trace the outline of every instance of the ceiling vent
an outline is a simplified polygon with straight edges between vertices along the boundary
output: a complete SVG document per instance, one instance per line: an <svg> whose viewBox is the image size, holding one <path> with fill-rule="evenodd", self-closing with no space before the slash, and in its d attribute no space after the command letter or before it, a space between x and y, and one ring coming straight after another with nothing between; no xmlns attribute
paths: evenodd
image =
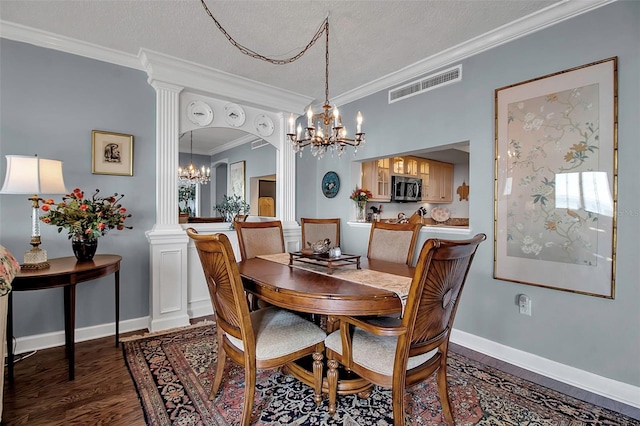
<svg viewBox="0 0 640 426"><path fill-rule="evenodd" d="M260 140L256 140L251 143L251 150L258 149L267 145L270 143L262 139L258 139Z"/></svg>
<svg viewBox="0 0 640 426"><path fill-rule="evenodd" d="M462 65L457 66L423 78L400 87L389 91L389 104L393 103L406 98L446 85L461 81Z"/></svg>

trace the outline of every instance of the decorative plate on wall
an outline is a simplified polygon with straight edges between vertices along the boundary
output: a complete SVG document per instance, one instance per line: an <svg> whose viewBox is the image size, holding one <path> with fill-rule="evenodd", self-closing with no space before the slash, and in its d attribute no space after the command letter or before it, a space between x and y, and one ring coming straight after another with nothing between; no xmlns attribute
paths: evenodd
<svg viewBox="0 0 640 426"><path fill-rule="evenodd" d="M258 114L255 119L254 124L257 131L261 136L267 137L273 134L274 130L274 123L272 119L264 114Z"/></svg>
<svg viewBox="0 0 640 426"><path fill-rule="evenodd" d="M339 190L340 186L340 181L338 175L332 171L328 171L324 176L321 183L322 187L322 191L326 198L332 198L336 196Z"/></svg>
<svg viewBox="0 0 640 426"><path fill-rule="evenodd" d="M190 121L195 124L201 126L206 126L210 124L213 120L214 116L213 112L210 106L206 103L202 101L193 101L187 105L187 116Z"/></svg>
<svg viewBox="0 0 640 426"><path fill-rule="evenodd" d="M239 127L243 125L246 119L244 110L240 106L236 104L230 103L225 106L225 118L228 124L235 127Z"/></svg>

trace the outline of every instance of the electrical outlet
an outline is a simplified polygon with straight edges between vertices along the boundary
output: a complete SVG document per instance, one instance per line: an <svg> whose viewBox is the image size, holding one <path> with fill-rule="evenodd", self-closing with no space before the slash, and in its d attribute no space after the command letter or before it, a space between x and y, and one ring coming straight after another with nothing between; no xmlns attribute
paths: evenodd
<svg viewBox="0 0 640 426"><path fill-rule="evenodd" d="M519 313L524 315L531 316L532 314L532 310L531 306L532 304L531 300L527 295L523 294L521 294L518 298Z"/></svg>

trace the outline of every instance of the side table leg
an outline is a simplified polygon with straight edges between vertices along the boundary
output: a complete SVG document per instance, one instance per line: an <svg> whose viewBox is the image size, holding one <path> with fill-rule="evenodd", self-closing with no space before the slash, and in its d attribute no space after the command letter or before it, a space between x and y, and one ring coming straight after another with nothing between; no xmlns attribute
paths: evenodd
<svg viewBox="0 0 640 426"><path fill-rule="evenodd" d="M115 272L115 325L116 329L115 334L115 346L118 347L119 343L119 300L120 298L119 293L120 293L119 289L120 285L119 274L119 270Z"/></svg>
<svg viewBox="0 0 640 426"><path fill-rule="evenodd" d="M13 384L14 378L14 362L13 339L13 290L8 295L8 303L7 316L6 333L7 353L8 375L8 380L9 384Z"/></svg>
<svg viewBox="0 0 640 426"><path fill-rule="evenodd" d="M75 329L75 298L76 294L75 289L75 284L64 287L64 297L65 319L65 343L67 358L68 358L69 380L74 380L75 376L74 372L75 356L75 350L74 346L75 336L74 337Z"/></svg>

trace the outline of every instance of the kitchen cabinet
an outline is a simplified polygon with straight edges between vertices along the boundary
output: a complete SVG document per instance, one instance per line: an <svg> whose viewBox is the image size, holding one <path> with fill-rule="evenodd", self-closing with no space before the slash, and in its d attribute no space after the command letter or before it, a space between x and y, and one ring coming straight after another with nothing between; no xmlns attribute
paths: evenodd
<svg viewBox="0 0 640 426"><path fill-rule="evenodd" d="M407 175L417 177L418 173L418 165L419 159L415 157L406 156L404 157L393 157L392 162L392 166L393 174L400 175Z"/></svg>
<svg viewBox="0 0 640 426"><path fill-rule="evenodd" d="M440 203L453 203L453 164L429 160L425 168L421 168L421 175L423 180L422 197L423 202Z"/></svg>
<svg viewBox="0 0 640 426"><path fill-rule="evenodd" d="M369 201L377 201L388 202L391 198L391 170L390 166L391 162L391 158L385 158L363 163L362 168L362 187L370 190L373 196Z"/></svg>

